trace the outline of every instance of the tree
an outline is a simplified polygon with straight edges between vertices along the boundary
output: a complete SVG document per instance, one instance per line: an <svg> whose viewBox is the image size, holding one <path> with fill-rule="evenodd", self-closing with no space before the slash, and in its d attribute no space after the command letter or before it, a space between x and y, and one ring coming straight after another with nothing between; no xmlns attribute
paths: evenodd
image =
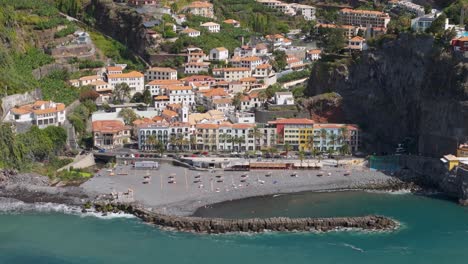
<svg viewBox="0 0 468 264"><path fill-rule="evenodd" d="M426 31L427 33L431 33L435 35L439 35L439 36L443 35L443 34L445 30L445 22L447 18L447 16L443 13L437 17Z"/></svg>
<svg viewBox="0 0 468 264"><path fill-rule="evenodd" d="M290 150L291 152L291 147L289 143L287 141L284 145L284 150L286 154L287 157Z"/></svg>
<svg viewBox="0 0 468 264"><path fill-rule="evenodd" d="M265 89L265 93L266 97L271 98L276 94L274 93L281 91L282 88L281 87L278 83L275 83L275 84L268 86L266 90Z"/></svg>
<svg viewBox="0 0 468 264"><path fill-rule="evenodd" d="M49 158L52 154L54 149L52 140L47 136L47 133L40 129L36 126L33 126L28 132L18 135L18 139L21 143L25 147L26 153L31 160L36 161L43 161Z"/></svg>
<svg viewBox="0 0 468 264"><path fill-rule="evenodd" d="M124 122L127 125L131 125L137 118L138 120L138 115L130 108L125 108L121 110L118 115L119 117L123 118Z"/></svg>
<svg viewBox="0 0 468 264"><path fill-rule="evenodd" d="M11 124L6 124L0 123L0 167L5 168L11 168L20 169L24 166L25 160L25 146L20 143L17 139L11 128Z"/></svg>
<svg viewBox="0 0 468 264"><path fill-rule="evenodd" d="M254 149L257 150L257 143L260 143L256 141L261 138L263 135L260 131L258 127L255 126L249 133L249 137L253 137L254 139Z"/></svg>
<svg viewBox="0 0 468 264"><path fill-rule="evenodd" d="M272 65L275 70L275 71L279 72L285 69L287 65L287 56L284 50L276 50L274 51L273 52L273 61Z"/></svg>
<svg viewBox="0 0 468 264"><path fill-rule="evenodd" d="M302 164L305 157L305 152L302 150L298 152L298 154L301 166L302 168Z"/></svg>
<svg viewBox="0 0 468 264"><path fill-rule="evenodd" d="M67 133L64 128L55 126L49 126L42 130L44 131L44 132L47 136L53 143L54 147L54 149L56 153L62 150L65 146L67 139Z"/></svg>
<svg viewBox="0 0 468 264"><path fill-rule="evenodd" d="M146 147L150 149L151 150L153 150L156 145L157 145L158 141L157 137L155 136L157 135L149 135L146 139L145 141Z"/></svg>
<svg viewBox="0 0 468 264"><path fill-rule="evenodd" d="M345 46L345 41L344 32L342 29L338 28L323 28L321 27L319 28L322 33L318 33L320 34L321 45L326 53L337 53L342 50Z"/></svg>
<svg viewBox="0 0 468 264"><path fill-rule="evenodd" d="M334 133L332 132L328 135L329 141L332 147L331 150L332 148L333 152L336 144L337 139L337 135Z"/></svg>
<svg viewBox="0 0 468 264"><path fill-rule="evenodd" d="M100 95L96 91L89 89L83 89L80 93L79 100L82 102L88 100L90 100L95 101Z"/></svg>
<svg viewBox="0 0 468 264"><path fill-rule="evenodd" d="M207 111L205 107L206 106L201 105L197 105L196 107L196 111L200 113L205 113Z"/></svg>
<svg viewBox="0 0 468 264"><path fill-rule="evenodd" d="M135 103L141 103L143 101L143 97L142 93L138 92L136 92L132 97L130 101L130 102Z"/></svg>
<svg viewBox="0 0 468 264"><path fill-rule="evenodd" d="M235 94L232 100L232 103L236 110L240 110L241 105L242 101L242 100L244 96L242 93L238 92L239 93Z"/></svg>
<svg viewBox="0 0 468 264"><path fill-rule="evenodd" d="M263 103L261 104L265 104L265 102L269 99L266 93L266 90L261 90L258 94L258 96L259 100Z"/></svg>
<svg viewBox="0 0 468 264"><path fill-rule="evenodd" d="M149 88L145 88L145 89L142 95L142 102L146 104L146 105L150 105L153 101L151 92L150 92Z"/></svg>
<svg viewBox="0 0 468 264"><path fill-rule="evenodd" d="M404 15L397 17L399 18L393 19L391 20L388 25L388 33L398 34L402 32L405 32L410 31L411 27L411 16L407 14L404 14Z"/></svg>
<svg viewBox="0 0 468 264"><path fill-rule="evenodd" d="M321 129L320 131L320 135L322 143L321 146L322 148L326 146L326 141L328 133L327 132L325 129Z"/></svg>
<svg viewBox="0 0 468 264"><path fill-rule="evenodd" d="M113 101L116 103L122 103L129 99L131 95L131 89L128 85L127 83L120 83L116 85L115 86L113 93Z"/></svg>

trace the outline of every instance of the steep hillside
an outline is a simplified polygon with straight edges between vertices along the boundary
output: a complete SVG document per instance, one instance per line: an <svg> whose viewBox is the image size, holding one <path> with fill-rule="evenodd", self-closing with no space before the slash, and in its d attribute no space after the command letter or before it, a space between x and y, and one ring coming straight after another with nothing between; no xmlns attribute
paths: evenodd
<svg viewBox="0 0 468 264"><path fill-rule="evenodd" d="M398 39L384 42L378 49L364 53L361 57L350 63L320 62L313 69L305 94L311 96L327 92L336 92L342 96L342 111L346 122L358 123L364 131L363 137L364 149L374 152L394 152L397 144L405 142L411 152L434 156L453 152L458 143L466 140L468 135L468 63L447 52L442 52L434 46L434 41L432 37L425 36L401 35Z"/></svg>

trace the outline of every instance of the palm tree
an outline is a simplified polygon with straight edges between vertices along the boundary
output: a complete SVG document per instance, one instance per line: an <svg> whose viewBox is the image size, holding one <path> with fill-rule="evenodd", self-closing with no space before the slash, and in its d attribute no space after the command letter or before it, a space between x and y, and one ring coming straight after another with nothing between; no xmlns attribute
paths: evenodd
<svg viewBox="0 0 468 264"><path fill-rule="evenodd" d="M169 143L173 149L174 149L177 144L177 137L175 135L171 135L169 141Z"/></svg>
<svg viewBox="0 0 468 264"><path fill-rule="evenodd" d="M289 151L291 150L291 146L290 145L287 141L284 145L284 151L286 152L286 156L288 156Z"/></svg>
<svg viewBox="0 0 468 264"><path fill-rule="evenodd" d="M339 137L341 145L342 145L348 141L349 135L349 131L347 127L348 126L342 126L339 130Z"/></svg>
<svg viewBox="0 0 468 264"><path fill-rule="evenodd" d="M302 168L302 164L305 157L305 152L302 150L298 152L299 157L300 161L300 164Z"/></svg>
<svg viewBox="0 0 468 264"><path fill-rule="evenodd" d="M154 147L158 142L156 135L149 135L146 139L145 141L146 147L152 150Z"/></svg>
<svg viewBox="0 0 468 264"><path fill-rule="evenodd" d="M331 132L328 137L331 145L332 145L332 149L333 151L335 150L335 146L337 139L337 135L332 132Z"/></svg>
<svg viewBox="0 0 468 264"><path fill-rule="evenodd" d="M222 143L223 149L223 151L226 151L226 143L228 134L224 133L223 133L219 135L219 142Z"/></svg>
<svg viewBox="0 0 468 264"><path fill-rule="evenodd" d="M265 105L266 100L268 100L269 99L267 95L265 90L263 90L259 92L258 95L259 100L262 102L262 105Z"/></svg>
<svg viewBox="0 0 468 264"><path fill-rule="evenodd" d="M255 126L252 130L249 131L249 137L253 137L254 139L254 149L257 150L257 139L260 139L263 135L260 131L258 127Z"/></svg>
<svg viewBox="0 0 468 264"><path fill-rule="evenodd" d="M309 135L307 139L306 146L309 151L310 151L311 153L314 148L314 139L313 135Z"/></svg>
<svg viewBox="0 0 468 264"><path fill-rule="evenodd" d="M245 136L241 136L239 137L238 138L238 145L239 143L238 147L240 151L241 149L242 142L243 143L245 143Z"/></svg>
<svg viewBox="0 0 468 264"><path fill-rule="evenodd" d="M327 131L326 130L322 128L320 131L321 145L322 150L323 148L326 144L327 135L328 135Z"/></svg>

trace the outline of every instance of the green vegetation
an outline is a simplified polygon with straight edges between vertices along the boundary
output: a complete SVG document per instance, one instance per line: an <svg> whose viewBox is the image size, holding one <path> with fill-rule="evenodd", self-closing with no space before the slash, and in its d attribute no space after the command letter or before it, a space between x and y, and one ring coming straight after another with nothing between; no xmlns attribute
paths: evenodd
<svg viewBox="0 0 468 264"><path fill-rule="evenodd" d="M321 47L323 47L324 51L328 53L337 53L341 51L345 46L345 39L343 30L338 28L325 28L319 27L318 32L320 38L319 38L321 42Z"/></svg>
<svg viewBox="0 0 468 264"><path fill-rule="evenodd" d="M56 70L44 78L42 78L39 82L42 92L44 100L51 100L57 102L62 102L67 105L78 99L79 95L79 89L71 86L66 82L69 78L69 73L65 70Z"/></svg>
<svg viewBox="0 0 468 264"><path fill-rule="evenodd" d="M56 7L61 11L73 17L76 17L82 13L82 6L83 8L82 0L54 0L55 4Z"/></svg>
<svg viewBox="0 0 468 264"><path fill-rule="evenodd" d="M89 32L93 42L97 48L103 52L106 57L110 58L116 62L120 63L124 63L128 65L127 69L132 70L144 71L145 67L144 63L139 59L133 55L131 51L126 48L123 44L113 39L108 38L99 33L93 31Z"/></svg>
<svg viewBox="0 0 468 264"><path fill-rule="evenodd" d="M77 29L78 28L74 25L72 24L68 24L67 27L59 31L54 34L54 38L61 38L69 35L74 33Z"/></svg>
<svg viewBox="0 0 468 264"><path fill-rule="evenodd" d="M301 71L297 71L284 75L276 80L280 83L284 83L292 81L301 79L306 78L310 76L310 70L303 70Z"/></svg>
<svg viewBox="0 0 468 264"><path fill-rule="evenodd" d="M21 134L14 134L9 124L0 124L0 167L12 168L22 170L30 170L35 162L46 162L55 158L55 155L63 151L67 135L64 129L60 127L48 128L42 130L35 126L25 133Z"/></svg>
<svg viewBox="0 0 468 264"><path fill-rule="evenodd" d="M285 52L286 51L279 50L275 50L273 53L273 58L272 65L275 70L275 71L280 72L280 71L284 70L287 65L287 56Z"/></svg>
<svg viewBox="0 0 468 264"><path fill-rule="evenodd" d="M466 26L468 23L468 0L458 0L453 2L449 5L443 10L449 19L451 24L459 24L460 22L460 16L462 7L465 8L465 14L463 24Z"/></svg>
<svg viewBox="0 0 468 264"><path fill-rule="evenodd" d="M87 60L87 59L85 60L80 60L78 61L79 67L79 69L88 69L104 67L104 62L100 61Z"/></svg>

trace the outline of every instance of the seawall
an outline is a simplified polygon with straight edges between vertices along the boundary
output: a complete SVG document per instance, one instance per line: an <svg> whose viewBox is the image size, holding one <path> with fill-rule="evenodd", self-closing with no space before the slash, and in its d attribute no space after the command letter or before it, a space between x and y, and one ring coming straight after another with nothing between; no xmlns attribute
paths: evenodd
<svg viewBox="0 0 468 264"><path fill-rule="evenodd" d="M175 216L165 215L146 210L138 206L122 204L107 205L101 204L95 204L96 210L100 212L107 211L121 211L135 215L144 221L155 225L180 231L212 234L238 232L245 232L258 233L268 231L290 232L294 231L303 232L324 232L339 229L350 228L368 230L394 230L398 225L394 220L383 216L374 216L376 215L357 217L321 218L288 218L284 217L268 218L236 219L207 218Z"/></svg>

